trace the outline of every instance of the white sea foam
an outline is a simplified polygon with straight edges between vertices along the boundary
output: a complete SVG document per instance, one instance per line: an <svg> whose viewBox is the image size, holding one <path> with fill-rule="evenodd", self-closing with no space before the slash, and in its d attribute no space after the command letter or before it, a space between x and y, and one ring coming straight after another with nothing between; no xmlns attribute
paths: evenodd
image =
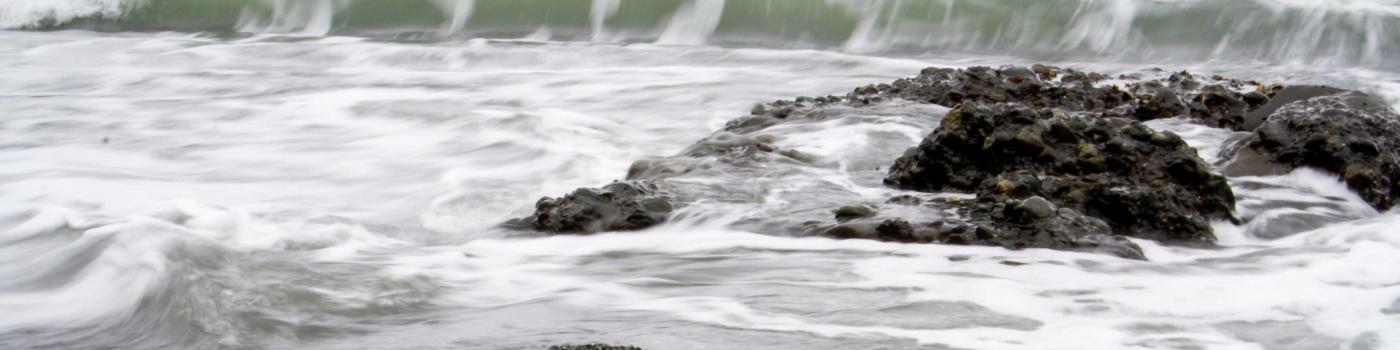
<svg viewBox="0 0 1400 350"><path fill-rule="evenodd" d="M640 233L518 238L493 226L528 211L536 199L621 178L634 159L674 154L764 100L843 93L853 87L915 74L926 65L1004 64L1005 57L883 58L828 52L640 44L622 45L477 40L426 44L267 35L227 40L181 34L104 34L69 31L0 33L0 194L0 313L0 344L15 347L118 344L133 348L174 347L161 340L199 338L183 347L414 348L448 346L483 349L611 339L651 348L791 348L821 344L836 348L908 348L920 343L979 349L1263 348L1267 346L1386 349L1400 343L1396 310L1400 212L1375 213L1331 175L1306 169L1279 176L1232 179L1246 225L1215 224L1222 248L1204 249L1140 242L1151 261L1135 261L1088 253L831 240L733 229L754 216L830 220L829 201L876 202L902 192L878 184L887 161L926 135L946 107L879 108L771 128L777 146L812 155L812 165L774 165L761 177L697 171L669 185L713 186L742 200L709 199L680 209L681 219ZM1393 72L1267 67L1239 63L1214 65L1221 74L1375 88L1396 80ZM1205 157L1213 157L1231 132L1168 119L1148 124L1180 134ZM1321 215L1320 226L1279 234L1266 224L1305 214ZM1080 68L1127 72L1142 66L1079 64Z"/></svg>
<svg viewBox="0 0 1400 350"><path fill-rule="evenodd" d="M38 1L16 0L0 3L0 29L7 29L20 28L36 25L45 20L62 23L81 17L96 16L118 17L124 14L124 10L142 5L141 1L125 0L50 0Z"/></svg>

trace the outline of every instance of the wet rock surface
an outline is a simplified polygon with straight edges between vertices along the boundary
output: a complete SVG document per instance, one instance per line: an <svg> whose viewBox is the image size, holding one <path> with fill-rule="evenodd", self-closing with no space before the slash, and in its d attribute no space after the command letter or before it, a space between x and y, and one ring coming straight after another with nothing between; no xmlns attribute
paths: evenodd
<svg viewBox="0 0 1400 350"><path fill-rule="evenodd" d="M622 346L602 344L585 344L583 345L557 345L549 347L548 350L642 350L642 348L631 346Z"/></svg>
<svg viewBox="0 0 1400 350"><path fill-rule="evenodd" d="M1211 243L1214 239L1209 224L1210 220L1233 220L1234 197L1223 176L1216 175L1177 134L1156 132L1130 119L1083 114L1069 114L1057 109L1035 109L1016 103L989 104L967 103L947 114L941 126L920 144L895 161L885 182L892 186L924 192L962 191L976 193L978 203L971 218L994 231L990 239L971 239L971 243L1000 245L1016 248L1098 249L1102 246L1130 244L1107 236L1127 236L1181 243Z"/></svg>
<svg viewBox="0 0 1400 350"><path fill-rule="evenodd" d="M874 216L878 213L875 209L862 205L849 205L838 208L834 211L835 217L838 221L848 221L854 219L870 217Z"/></svg>
<svg viewBox="0 0 1400 350"><path fill-rule="evenodd" d="M1010 249L1043 248L1094 252L1134 259L1146 259L1140 247L1120 235L1115 234L1110 224L1099 218L1087 216L1072 208L1058 208L1043 197L1034 196L1021 200L1008 199L985 207L991 209L972 217L988 228L991 235L982 235L984 239L968 241L973 244L1004 246Z"/></svg>
<svg viewBox="0 0 1400 350"><path fill-rule="evenodd" d="M625 182L539 201L535 215L512 221L513 227L559 233L639 230L665 221L673 206L700 201L742 206L773 200L796 179L839 171L878 187L881 179L890 190L873 199L839 184L804 188L781 200L791 207L751 213L731 226L755 232L903 242L1000 246L1012 249L1037 248L1086 251L1142 260L1143 251L1126 237L1150 239L1173 244L1212 245L1211 221L1235 221L1234 196L1224 177L1216 173L1176 134L1151 130L1140 121L1173 117L1216 127L1255 132L1251 140L1226 149L1221 157L1238 160L1239 167L1278 173L1303 165L1337 172L1378 206L1394 204L1396 143L1381 140L1400 134L1382 110L1322 98L1343 90L1318 86L1284 86L1160 71L1114 76L1039 65L1030 67L927 69L915 77L858 88L848 94L794 99L763 104L673 156L637 160L629 170ZM908 141L883 149L868 145L860 151L878 155L875 163L842 163L800 150L801 138L824 134L813 130L874 127L883 123L910 125L934 132L900 155ZM1317 136L1306 136L1327 129L1361 131ZM917 140L917 134L881 136ZM1308 147L1327 150L1324 157Z"/></svg>
<svg viewBox="0 0 1400 350"><path fill-rule="evenodd" d="M1219 78L1199 79L1187 72L1174 73L1165 79L1137 81L1131 76L1111 77L1101 74L1041 65L1029 67L1008 66L999 68L975 67L964 69L934 68L926 69L917 77L898 80L891 84L872 85L857 89L846 97L852 103L871 103L894 98L912 101L921 101L948 106L974 102L990 103L1017 102L1033 108L1055 108L1071 112L1092 112L1107 116L1130 118L1143 121L1162 118L1188 117L1209 125L1240 130L1248 130L1245 121L1247 114L1266 105L1279 86L1264 87L1260 83ZM1126 88L1110 82L1119 80Z"/></svg>
<svg viewBox="0 0 1400 350"><path fill-rule="evenodd" d="M518 228L526 228L544 232L559 233L586 234L607 231L628 231L644 229L661 223L673 209L670 198L663 194L652 184L642 181L616 182L600 188L588 189L579 189L562 197L540 199L536 205L536 212L529 217L513 220L506 225Z"/></svg>
<svg viewBox="0 0 1400 350"><path fill-rule="evenodd" d="M1379 99L1357 92L1344 92L1331 95L1301 99L1279 107L1269 115L1249 137L1222 151L1223 171L1231 176L1260 175L1271 175L1301 167L1309 167L1324 170L1335 174L1374 208L1384 211L1395 206L1400 196L1400 139L1400 116ZM1298 92L1300 97L1310 93L1333 92L1336 90L1313 90Z"/></svg>
<svg viewBox="0 0 1400 350"><path fill-rule="evenodd" d="M1346 90L1325 86L1305 85L1284 86L1275 92L1273 97L1264 104L1247 114L1241 129L1247 131L1251 131L1257 128L1271 115L1282 107L1291 103L1317 97L1328 96L1342 93L1348 91Z"/></svg>

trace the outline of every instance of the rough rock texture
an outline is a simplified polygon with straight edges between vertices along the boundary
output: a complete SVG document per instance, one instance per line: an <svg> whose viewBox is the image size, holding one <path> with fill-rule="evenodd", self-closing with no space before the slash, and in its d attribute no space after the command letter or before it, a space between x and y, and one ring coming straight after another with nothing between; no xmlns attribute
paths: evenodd
<svg viewBox="0 0 1400 350"><path fill-rule="evenodd" d="M1227 159L1223 170L1229 175L1266 175L1301 167L1311 167L1338 174L1347 185L1378 210L1386 210L1395 206L1400 197L1400 117L1383 102L1371 96L1355 92L1310 98L1293 102L1278 108L1247 138L1223 150L1222 159Z"/></svg>
<svg viewBox="0 0 1400 350"><path fill-rule="evenodd" d="M615 182L601 188L591 189L579 189L560 198L542 198L536 204L536 212L529 217L513 220L506 225L521 228L527 228L545 232L585 234L607 231L627 231L644 229L661 223L672 210L670 199L659 191L654 185L641 181L633 182Z"/></svg>
<svg viewBox="0 0 1400 350"><path fill-rule="evenodd" d="M675 157L645 159L634 162L630 167L627 176L627 180L661 180L671 177L685 174L698 169L708 169L714 167L714 162L732 165L745 165L762 164L770 162L811 163L811 157L795 150L778 148L774 143L775 138L770 135L749 135L753 130L746 132L736 132L728 130L721 130L697 142Z"/></svg>
<svg viewBox="0 0 1400 350"><path fill-rule="evenodd" d="M823 166L820 160L796 150L779 148L776 136L764 133L773 126L818 122L869 113L917 116L942 114L943 106L950 107L965 103L1017 102L1032 108L1052 108L1069 114L1090 113L1099 116L1143 120L1174 117L1192 118L1206 124L1239 128L1247 114L1268 103L1276 87L1264 88L1260 83L1216 78L1200 80L1188 73L1145 72L1161 79L1144 79L1139 76L1111 76L1041 65L1028 67L1008 66L999 68L975 67L964 69L929 68L914 77L883 84L861 87L843 96L801 97L788 101L776 101L755 106L749 115L735 120L675 156L638 160L629 170L626 179L661 184L677 194L676 200L741 200L747 196L730 194L725 198L711 198L712 194L675 187L692 185L667 184L667 178L723 170L761 177L779 168L767 166L778 163L785 167ZM595 217L624 209L607 200L569 202L567 198L541 202L543 211L521 221L531 221L526 227L552 232L587 232L636 229L655 224L650 220L629 221ZM959 187L969 191L978 186L980 181L963 175ZM1086 150L1087 167L1114 165L1094 163L1093 150ZM589 212L582 209L589 203L608 204ZM917 199L904 199L901 204L918 206ZM843 216L843 220L866 219L858 216ZM665 218L657 215L640 215L639 218ZM1056 128L1050 135L1059 135L1064 131Z"/></svg>
<svg viewBox="0 0 1400 350"><path fill-rule="evenodd" d="M889 218L853 221L818 228L814 234L837 239L869 239L889 242L1000 246L1012 249L1041 248L1094 252L1132 259L1146 259L1140 247L1123 237L1114 234L1108 224L1098 218L1088 217L1070 208L1059 208L1042 197L1034 196L1023 200L1006 200L994 203L978 203L964 207L973 219L969 221L956 220L932 222L916 225L899 218Z"/></svg>
<svg viewBox="0 0 1400 350"><path fill-rule="evenodd" d="M1242 130L1251 131L1259 127L1273 113L1287 104L1316 97L1333 95L1347 92L1345 90L1324 86L1300 85L1291 85L1277 90L1272 98L1246 115Z"/></svg>
<svg viewBox="0 0 1400 350"><path fill-rule="evenodd" d="M932 68L923 70L918 77L897 80L892 84L882 84L856 89L852 96L852 100L864 102L882 95L949 106L967 102L1018 102L1037 107L1055 107L1073 110L1106 110L1132 103L1133 95L1116 88L1097 88L1093 82L1107 78L1102 76L1091 76L1071 70L1060 73L1058 68L1039 66L1034 69L1042 71L1039 75L1031 68L1010 66L997 69L986 67L975 67L964 69Z"/></svg>
<svg viewBox="0 0 1400 350"><path fill-rule="evenodd" d="M1143 121L1162 118L1189 117L1214 126L1246 131L1245 120L1247 114L1266 105L1279 86L1265 88L1257 82L1246 82L1216 77L1209 83L1199 81L1188 72L1175 73L1162 80L1148 80L1133 82L1123 87L1113 84L1099 84L1111 78L1105 75L1040 65L1030 67L1008 66L999 68L975 67L964 69L928 68L916 77L898 80L891 84L872 85L857 89L845 98L852 104L871 103L893 98L951 106L971 102L1016 102L1035 108L1055 108L1071 112L1093 112L1108 116L1131 118ZM1119 76L1121 80L1132 81L1135 77Z"/></svg>
<svg viewBox="0 0 1400 350"><path fill-rule="evenodd" d="M966 103L947 114L940 128L894 163L885 182L892 186L926 192L959 191L977 193L979 205L972 218L989 224L993 239L971 239L976 243L989 243L1019 248L1034 247L1073 249L1092 247L1088 240L1106 241L1100 237L1109 234L1183 243L1191 242L1208 243L1214 240L1209 220L1233 220L1234 196L1224 178L1215 174L1177 134L1156 132L1130 119L1066 113L1056 109L1033 109L1019 103ZM1021 201L1039 196L1049 203Z"/></svg>
<svg viewBox="0 0 1400 350"><path fill-rule="evenodd" d="M585 344L583 345L557 345L549 347L548 350L642 350L641 348L632 346L619 346L603 344Z"/></svg>
<svg viewBox="0 0 1400 350"><path fill-rule="evenodd" d="M777 234L806 234L903 242L986 245L1090 251L1141 259L1141 250L1123 237L1140 237L1178 244L1211 242L1210 220L1233 220L1233 195L1222 177L1215 174L1175 134L1153 131L1138 122L1162 118L1183 118L1204 124L1255 133L1222 154L1230 175L1277 173L1305 165L1335 172L1379 209L1392 207L1399 196L1395 115L1370 101L1330 97L1344 90L1315 86L1283 86L1157 70L1115 76L1037 65L1029 67L928 68L915 77L860 88L841 96L804 97L762 104L676 155L634 162L625 182L539 201L535 215L510 222L515 227L549 232L572 233L643 229L664 220L672 205L708 201L744 206L765 200L765 192L819 168L837 168L829 158L800 153L799 131L859 123L894 123L928 128L951 108L939 129L894 163L886 180L894 187L927 192L965 192L977 196L882 193L886 198L867 198L838 187L815 187L791 196L793 205L745 217L734 225L750 231ZM870 183L889 164L882 161L907 145L898 135L871 139L888 142L877 159L839 165ZM858 202L870 209L840 206ZM680 177L710 181L668 181Z"/></svg>
<svg viewBox="0 0 1400 350"><path fill-rule="evenodd" d="M890 242L999 246L1011 249L1042 248L1093 252L1133 259L1146 259L1141 248L1124 237L1112 233L1112 229L1103 220L1086 216L1070 208L1058 208L1042 197L1031 197L1023 200L1010 200L994 203L981 203L964 209L975 212L972 220L939 221L915 225L903 219L891 218L849 222L818 228L814 234L839 239L866 239Z"/></svg>
<svg viewBox="0 0 1400 350"><path fill-rule="evenodd" d="M929 229L915 227L906 220L895 218L896 219L872 220L867 220L843 223L818 229L818 235L841 239L866 239L895 242L916 243L930 243L937 242L938 232Z"/></svg>
<svg viewBox="0 0 1400 350"><path fill-rule="evenodd" d="M903 205L908 206L917 206L923 204L923 200L917 197L909 195L900 195L898 196L892 197L887 200L886 203Z"/></svg>
<svg viewBox="0 0 1400 350"><path fill-rule="evenodd" d="M835 217L838 221L848 221L854 219L870 217L874 216L878 213L875 209L862 205L849 205L838 208L834 211Z"/></svg>
<svg viewBox="0 0 1400 350"><path fill-rule="evenodd" d="M1001 240L985 242L986 244L1007 245L1012 249L1041 248L1088 251L1135 259L1145 259L1144 254L1138 246L1120 235L1115 235L1109 224L1098 218L1087 216L1072 208L1059 208L1043 197L1034 196L1021 200L1008 199L992 205L990 212L991 219L998 232L993 234Z"/></svg>

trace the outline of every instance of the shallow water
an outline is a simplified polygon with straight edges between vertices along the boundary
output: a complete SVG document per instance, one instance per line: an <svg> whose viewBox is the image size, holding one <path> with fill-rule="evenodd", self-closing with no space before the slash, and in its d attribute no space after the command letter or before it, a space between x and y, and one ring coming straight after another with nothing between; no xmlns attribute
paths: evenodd
<svg viewBox="0 0 1400 350"><path fill-rule="evenodd" d="M1276 82L1330 84L1369 91L1400 103L1400 75L1384 69L1393 54L1370 66L1338 61L1271 62L1206 56L1171 63L1115 56L1055 57L1031 53L907 52L650 44L641 42L468 39L471 35L419 42L343 36L68 31L0 31L0 201L0 348L250 348L541 349L551 344L595 341L631 344L650 349L1388 349L1400 346L1400 212L1377 213L1329 175L1305 169L1284 176L1232 178L1244 225L1216 224L1221 249L1174 248L1140 240L1150 262L1060 251L901 244L794 237L753 224L756 218L822 219L833 203L880 202L899 191L881 187L882 168L935 127L943 107L864 109L837 118L772 128L779 145L817 157L816 165L776 164L760 173L698 172L673 181L708 190L712 198L686 207L668 224L639 233L534 238L494 227L505 219L528 214L536 199L622 178L633 160L674 154L762 101L831 94L916 74L922 67L1050 63L1113 73L1134 73L1153 67ZM1148 125L1181 134L1210 161L1232 132L1162 119Z"/></svg>

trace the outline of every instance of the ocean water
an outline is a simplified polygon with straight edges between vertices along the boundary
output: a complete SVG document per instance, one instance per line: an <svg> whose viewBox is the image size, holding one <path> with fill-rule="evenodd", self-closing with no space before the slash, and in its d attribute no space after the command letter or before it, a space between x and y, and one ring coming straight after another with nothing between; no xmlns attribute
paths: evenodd
<svg viewBox="0 0 1400 350"><path fill-rule="evenodd" d="M1149 262L1072 252L829 240L766 230L755 219L827 217L829 208L851 202L879 203L899 191L880 186L881 169L936 127L946 108L933 106L876 108L821 122L795 123L772 129L779 146L814 156L816 166L781 165L755 174L700 172L673 181L713 189L713 198L682 207L669 223L641 232L548 237L500 229L499 222L530 214L536 199L619 180L638 159L673 155L763 101L848 92L855 87L915 75L923 68L1044 63L1110 73L1138 73L1153 68L1289 84L1326 84L1365 91L1400 104L1400 2L1373 0L1053 0L1043 1L727 0L5 0L0 2L0 281L0 349L543 349L559 343L606 342L664 349L1400 349L1400 212L1373 210L1331 175L1305 168L1282 176L1231 178L1243 224L1217 223L1218 249L1184 248L1141 241ZM1147 124L1182 135L1209 162L1235 133L1168 118Z"/></svg>

